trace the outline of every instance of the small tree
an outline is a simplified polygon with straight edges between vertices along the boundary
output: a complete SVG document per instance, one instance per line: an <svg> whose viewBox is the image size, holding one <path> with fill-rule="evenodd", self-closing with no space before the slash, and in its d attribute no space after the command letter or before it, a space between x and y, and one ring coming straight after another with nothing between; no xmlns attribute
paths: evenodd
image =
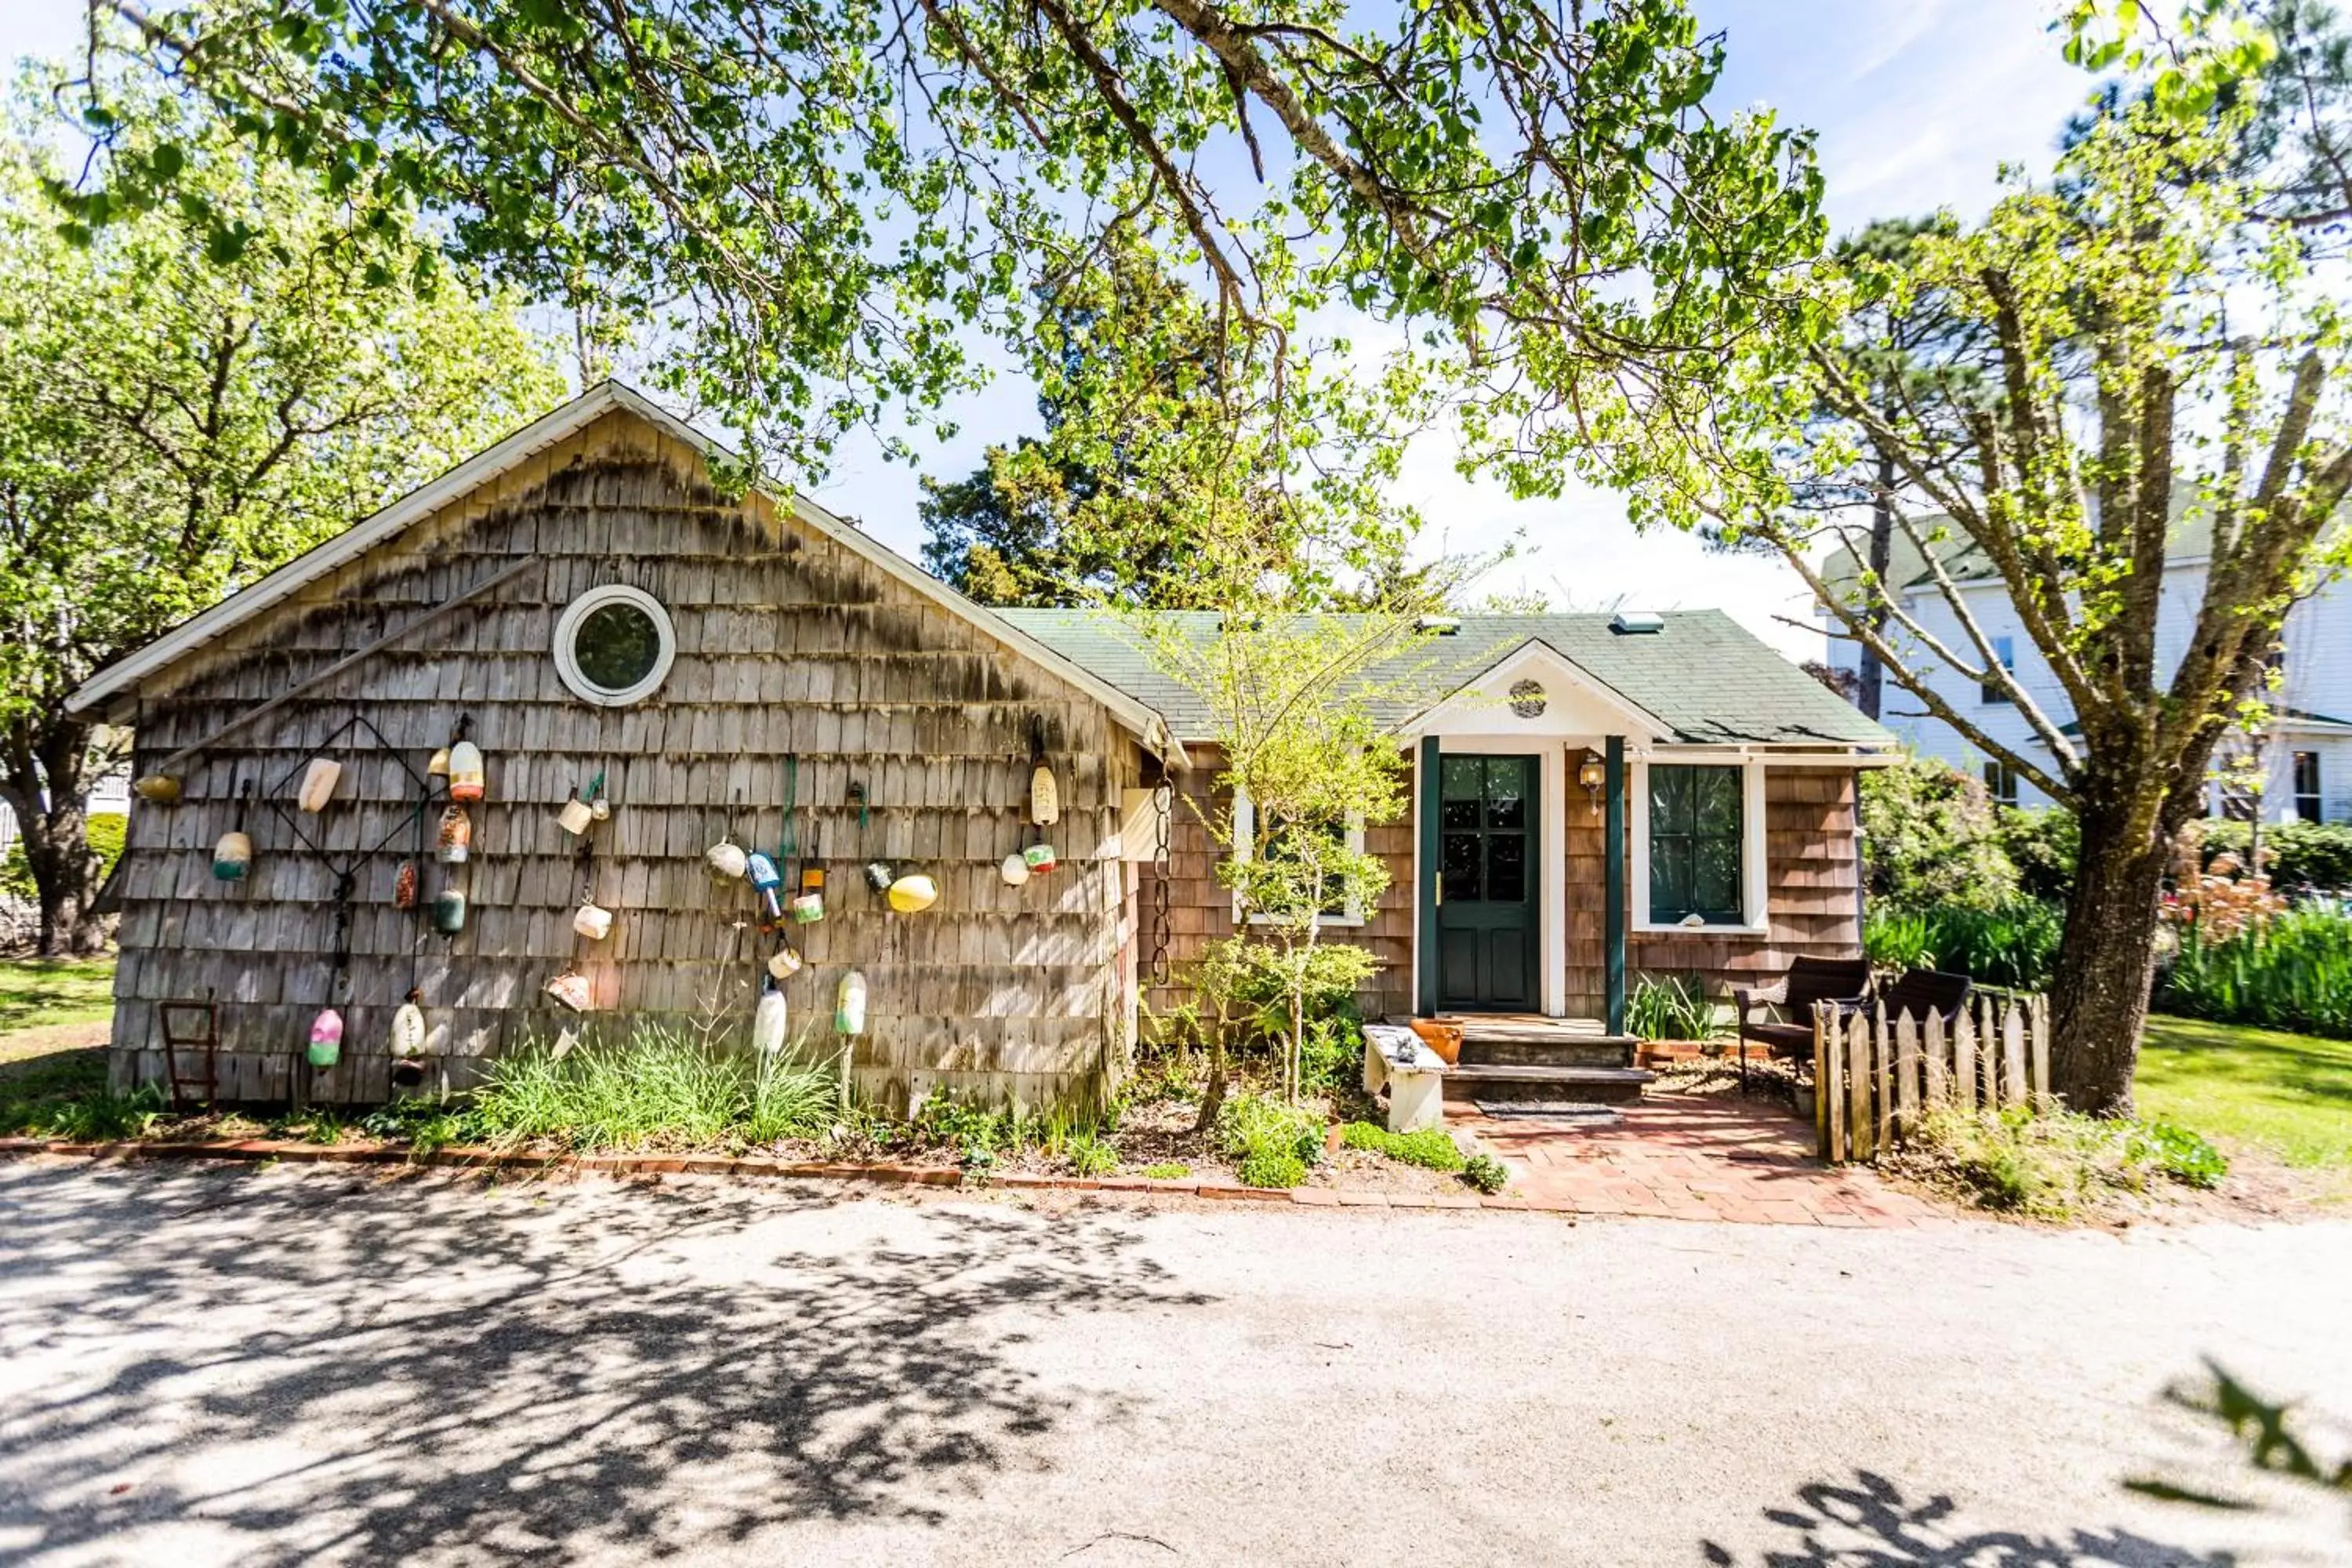
<svg viewBox="0 0 2352 1568"><path fill-rule="evenodd" d="M1390 882L1384 863L1354 846L1353 832L1369 822L1392 819L1403 807L1402 755L1370 714L1374 696L1400 681L1417 633L1410 612L1391 609L1335 617L1276 612L1223 614L1213 637L1195 638L1183 620L1142 616L1133 623L1158 664L1206 703L1222 756L1213 805L1191 803L1222 852L1218 879L1234 895L1237 932L1214 956L1218 977L1237 985L1261 981L1282 997L1282 1085L1295 1100L1310 1000L1318 994L1356 990L1376 972L1376 961L1363 948L1327 939L1335 914L1372 905ZM1206 1116L1223 1094L1222 1040L1213 1041Z"/></svg>

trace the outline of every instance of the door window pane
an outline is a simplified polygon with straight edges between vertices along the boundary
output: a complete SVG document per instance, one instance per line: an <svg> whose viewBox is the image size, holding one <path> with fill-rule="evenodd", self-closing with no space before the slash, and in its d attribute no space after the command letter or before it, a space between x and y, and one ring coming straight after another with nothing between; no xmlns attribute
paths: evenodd
<svg viewBox="0 0 2352 1568"><path fill-rule="evenodd" d="M1487 837L1486 898L1495 902L1513 902L1524 900L1526 892L1526 838L1520 834L1494 834Z"/></svg>
<svg viewBox="0 0 2352 1568"><path fill-rule="evenodd" d="M1441 860L1442 897L1447 902L1475 901L1481 897L1481 837L1475 833L1445 833L1443 837Z"/></svg>
<svg viewBox="0 0 2352 1568"><path fill-rule="evenodd" d="M1484 787L1484 772L1481 759L1475 756L1444 757L1441 765L1442 796L1448 801L1464 800L1475 803L1481 798Z"/></svg>
<svg viewBox="0 0 2352 1568"><path fill-rule="evenodd" d="M1487 759L1486 784L1486 826L1491 830L1523 831L1526 825L1526 761L1518 758Z"/></svg>

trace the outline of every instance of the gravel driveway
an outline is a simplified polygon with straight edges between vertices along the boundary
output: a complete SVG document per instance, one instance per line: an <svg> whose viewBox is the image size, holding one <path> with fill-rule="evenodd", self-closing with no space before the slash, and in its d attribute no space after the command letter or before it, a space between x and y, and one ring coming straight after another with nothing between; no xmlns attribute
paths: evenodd
<svg viewBox="0 0 2352 1568"><path fill-rule="evenodd" d="M2263 1385L2352 1415L2352 1225L2139 1229L2123 1237L1967 1225L1895 1233L1529 1216L1074 1205L1051 1212L1004 1197L849 1196L814 1186L698 1182L520 1184L321 1169L209 1169L0 1162L0 1561L15 1563L801 1564L2007 1564L2341 1563L2352 1556L2352 1520L2326 1504L2223 1516L2141 1500L2117 1484L2136 1473L2239 1485L2217 1442L2154 1397L2210 1352Z"/></svg>

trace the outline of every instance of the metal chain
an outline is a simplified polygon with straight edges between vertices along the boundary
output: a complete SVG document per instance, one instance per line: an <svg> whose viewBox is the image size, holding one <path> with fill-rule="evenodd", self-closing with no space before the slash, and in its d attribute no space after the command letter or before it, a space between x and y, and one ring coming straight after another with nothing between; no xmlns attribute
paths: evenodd
<svg viewBox="0 0 2352 1568"><path fill-rule="evenodd" d="M1160 755L1160 776L1154 794L1155 824L1152 950L1150 963L1150 981L1154 987L1165 987L1172 978L1169 953L1171 891L1170 868L1173 794L1164 749Z"/></svg>

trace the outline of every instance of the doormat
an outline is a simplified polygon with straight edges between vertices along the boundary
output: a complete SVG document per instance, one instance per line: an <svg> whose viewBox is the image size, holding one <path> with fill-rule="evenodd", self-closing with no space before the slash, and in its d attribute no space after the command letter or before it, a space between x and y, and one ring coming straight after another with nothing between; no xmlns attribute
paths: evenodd
<svg viewBox="0 0 2352 1568"><path fill-rule="evenodd" d="M1586 1102L1557 1101L1499 1101L1475 1100L1475 1104L1481 1115L1498 1120L1538 1119L1570 1122L1580 1127L1613 1126L1622 1122L1622 1113L1609 1105Z"/></svg>

